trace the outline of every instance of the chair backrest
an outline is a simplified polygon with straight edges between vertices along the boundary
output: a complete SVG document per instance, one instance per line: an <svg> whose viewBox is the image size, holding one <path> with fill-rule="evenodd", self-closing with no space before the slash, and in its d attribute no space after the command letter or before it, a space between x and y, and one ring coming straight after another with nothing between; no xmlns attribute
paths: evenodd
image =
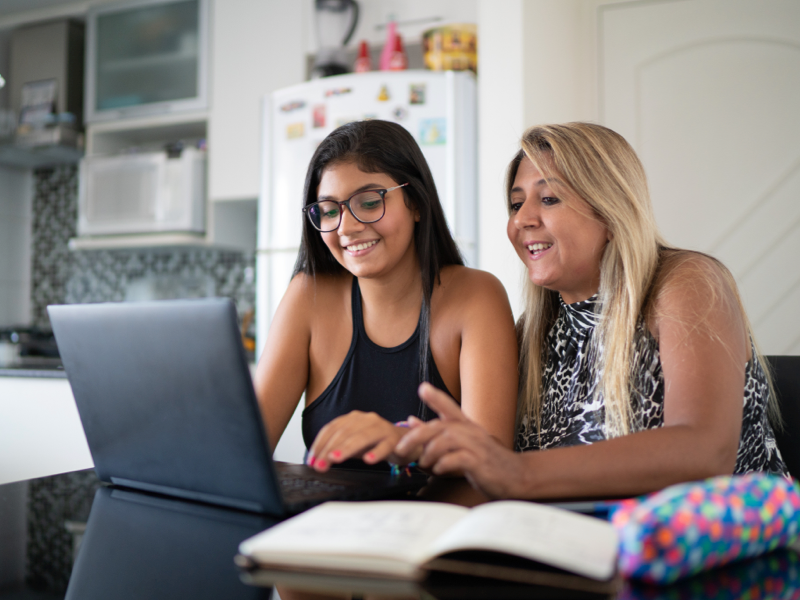
<svg viewBox="0 0 800 600"><path fill-rule="evenodd" d="M796 479L800 479L800 356L766 356L772 370L773 380L777 395L784 425L782 430L775 431L777 444L790 473Z"/></svg>

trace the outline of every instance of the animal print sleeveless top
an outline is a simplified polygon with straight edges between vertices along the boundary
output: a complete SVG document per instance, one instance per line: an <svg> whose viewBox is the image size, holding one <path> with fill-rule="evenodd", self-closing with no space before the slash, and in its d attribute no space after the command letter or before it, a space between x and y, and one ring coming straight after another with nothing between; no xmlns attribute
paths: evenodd
<svg viewBox="0 0 800 600"><path fill-rule="evenodd" d="M547 337L547 362L543 374L542 432L539 437L534 424L524 420L517 435L516 448L521 451L592 443L606 438L604 401L597 389L599 376L596 361L588 350L598 319L600 304L596 295L588 300L572 304L561 303L558 317ZM753 471L764 471L787 475L787 470L776 444L774 434L767 417L768 386L761 365L752 359L745 366L745 382L742 427L735 469L737 474ZM663 426L664 382L658 345L644 323L640 321L634 343L635 391L631 399L636 417L635 430L639 431Z"/></svg>

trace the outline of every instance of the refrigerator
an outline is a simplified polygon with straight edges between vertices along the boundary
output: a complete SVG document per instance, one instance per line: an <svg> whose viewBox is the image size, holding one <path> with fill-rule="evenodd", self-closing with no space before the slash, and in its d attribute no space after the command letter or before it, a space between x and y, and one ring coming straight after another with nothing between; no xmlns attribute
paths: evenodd
<svg viewBox="0 0 800 600"><path fill-rule="evenodd" d="M258 208L258 244L256 256L256 357L261 355L273 315L289 283L301 238L303 219L303 186L308 165L317 146L336 127L356 120L379 119L396 122L406 128L418 143L430 167L449 227L468 266L477 265L477 121L475 76L470 72L409 70L393 72L382 71L322 78L279 90L265 96L262 105L261 183ZM302 458L298 437L300 407L275 453L276 459L297 462Z"/></svg>

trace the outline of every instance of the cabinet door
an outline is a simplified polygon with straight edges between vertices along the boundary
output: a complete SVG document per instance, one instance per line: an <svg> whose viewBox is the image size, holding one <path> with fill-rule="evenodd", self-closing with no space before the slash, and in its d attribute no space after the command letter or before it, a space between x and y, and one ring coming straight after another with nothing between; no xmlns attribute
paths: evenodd
<svg viewBox="0 0 800 600"><path fill-rule="evenodd" d="M700 250L720 258L734 273L762 350L767 354L800 354L800 263L800 128L800 3L786 0L695 0L676 2L630 2L600 8L600 121L627 137L642 158L648 174L657 220L667 240L674 245Z"/></svg>
<svg viewBox="0 0 800 600"><path fill-rule="evenodd" d="M304 78L306 42L303 35L305 19L311 18L305 12L306 2L276 2L260 0L216 0L212 7L212 86L208 141L209 163L209 196L211 200L256 199L259 193L261 129L261 100L269 92L302 82Z"/></svg>
<svg viewBox="0 0 800 600"><path fill-rule="evenodd" d="M207 32L207 0L179 0L170 2L151 0L141 4L97 8L89 14L87 99L86 108L88 121L108 120L123 117L201 109L207 106L206 60Z"/></svg>

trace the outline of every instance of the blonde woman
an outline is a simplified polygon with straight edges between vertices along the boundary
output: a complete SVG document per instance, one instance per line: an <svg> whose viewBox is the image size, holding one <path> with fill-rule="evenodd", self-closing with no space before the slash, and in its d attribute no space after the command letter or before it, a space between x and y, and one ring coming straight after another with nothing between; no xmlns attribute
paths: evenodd
<svg viewBox="0 0 800 600"><path fill-rule="evenodd" d="M587 123L536 126L525 133L520 149L507 171L508 235L527 271L526 311L519 324L521 344L521 373L516 454L502 447L463 415L446 395L423 384L419 395L441 418L426 424L412 420L414 429L395 449L400 455L424 444L420 465L439 473L461 469L472 483L494 497L543 498L632 495L647 492L678 482L723 474L763 471L787 474L769 421L779 421L767 369L753 342L753 335L731 274L721 263L703 254L668 247L657 232L643 168L632 148L621 136L605 127Z"/></svg>

